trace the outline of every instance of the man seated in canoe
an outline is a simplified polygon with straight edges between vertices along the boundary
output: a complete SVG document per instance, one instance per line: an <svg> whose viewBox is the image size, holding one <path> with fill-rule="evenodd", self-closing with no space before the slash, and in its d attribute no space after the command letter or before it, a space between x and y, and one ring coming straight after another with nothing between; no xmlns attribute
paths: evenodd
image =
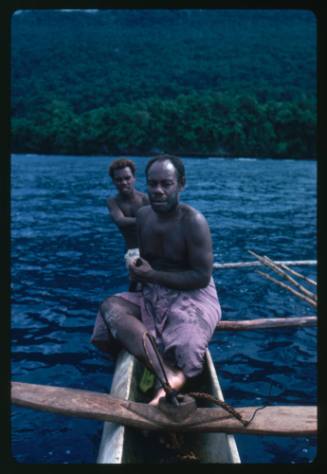
<svg viewBox="0 0 327 474"><path fill-rule="evenodd" d="M140 207L147 205L149 202L147 195L135 189L135 179L136 168L135 163L131 160L123 157L113 161L110 165L108 172L118 192L115 196L108 197L107 201L107 205L111 218L118 227L125 241L125 257L126 263L130 257L137 257L139 253L137 238L136 223L136 213ZM136 286L132 284L130 289Z"/></svg>
<svg viewBox="0 0 327 474"><path fill-rule="evenodd" d="M213 260L211 236L207 221L201 213L190 206L179 202L179 196L185 184L185 172L183 163L179 158L169 155L159 155L150 160L146 167L147 190L151 205L139 208L136 218L139 245L141 258L131 260L129 266L131 279L142 283L142 291L134 293L128 292L120 293L107 298L100 307L91 341L100 349L114 353L113 349L118 342L162 378L161 370L153 347L145 334L150 333L155 339L157 347L162 357L169 384L176 391L180 390L187 380L200 374L203 368L205 352L217 324L221 317L221 310L212 274ZM150 403L156 405L165 393L161 387Z"/></svg>

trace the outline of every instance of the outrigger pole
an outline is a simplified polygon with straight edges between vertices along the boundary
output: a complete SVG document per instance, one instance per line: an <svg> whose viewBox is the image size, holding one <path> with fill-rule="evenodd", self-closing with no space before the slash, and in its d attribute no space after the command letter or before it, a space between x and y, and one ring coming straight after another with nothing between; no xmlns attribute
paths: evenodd
<svg viewBox="0 0 327 474"><path fill-rule="evenodd" d="M237 262L223 263L219 263L217 262L213 263L213 268L214 270L219 269L236 268L249 267L260 266L265 265L259 261L249 261L247 262ZM317 264L317 260L309 260L285 261L281 261L277 260L279 261L274 261L275 264L283 265L296 266L313 266Z"/></svg>
<svg viewBox="0 0 327 474"><path fill-rule="evenodd" d="M178 419L179 407L172 407L169 416L157 407L142 403L119 399L107 394L61 387L48 386L17 382L11 382L11 395L12 403L22 406L72 416L113 422L142 429L151 430L199 432L214 432L237 433L260 435L304 436L317 434L317 406L278 406L254 407L241 407L236 409L243 418L251 421L245 425L222 408L197 408L189 414L185 413L185 419Z"/></svg>
<svg viewBox="0 0 327 474"><path fill-rule="evenodd" d="M279 327L300 327L317 326L317 316L300 316L296 317L290 316L291 317L267 318L261 318L250 320L222 320L216 325L216 330L246 330L263 329Z"/></svg>

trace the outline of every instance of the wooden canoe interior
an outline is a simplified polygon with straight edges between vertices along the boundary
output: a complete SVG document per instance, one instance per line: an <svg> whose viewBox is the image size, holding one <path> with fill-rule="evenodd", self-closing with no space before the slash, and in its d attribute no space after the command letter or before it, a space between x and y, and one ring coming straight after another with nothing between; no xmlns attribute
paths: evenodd
<svg viewBox="0 0 327 474"><path fill-rule="evenodd" d="M179 433L175 439L173 434L158 432L146 432L136 429L119 425L105 421L100 445L97 462L101 464L105 463L114 464L139 463L239 463L240 460L235 441L233 436L222 433ZM144 367L134 357L123 351L118 357L110 394L121 398L143 402L148 402L151 398L151 392L146 395L142 394L138 386ZM222 394L211 357L207 351L205 368L202 374L192 384L184 388L188 391L201 391L209 393L223 400ZM206 402L199 402L198 406L211 406Z"/></svg>

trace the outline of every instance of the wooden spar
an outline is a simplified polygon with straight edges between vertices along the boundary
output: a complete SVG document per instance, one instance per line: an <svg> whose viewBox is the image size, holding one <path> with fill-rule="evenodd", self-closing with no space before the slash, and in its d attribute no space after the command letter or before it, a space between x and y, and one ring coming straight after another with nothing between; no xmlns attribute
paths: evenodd
<svg viewBox="0 0 327 474"><path fill-rule="evenodd" d="M277 265L270 259L266 256L260 256L255 253L256 252L250 251L248 252L257 257L259 261L260 261L271 269L294 285L301 292L310 299L315 300L317 299L317 296L306 288L301 285L293 278L288 275L282 268Z"/></svg>
<svg viewBox="0 0 327 474"><path fill-rule="evenodd" d="M220 263L216 263L218 262L213 263L213 269L238 268L248 267L261 266L264 264L258 261L250 261L248 262L240 262ZM274 261L274 263L278 264L300 266L313 266L317 264L317 260L300 260L296 261Z"/></svg>
<svg viewBox="0 0 327 474"><path fill-rule="evenodd" d="M105 421L109 421L147 430L153 430L199 432L215 432L253 434L285 435L300 436L314 435L317 431L317 408L313 406L273 406L260 408L256 413L253 420L246 426L221 407L213 408L197 408L184 419L178 421L178 407L176 407L176 414L169 416L162 412L160 408L141 403L117 399L107 394L61 387L46 386L19 382L12 382L11 394L13 403L18 405L52 412L70 416L76 416ZM236 409L243 419L250 420L255 411L259 407L243 407Z"/></svg>
<svg viewBox="0 0 327 474"><path fill-rule="evenodd" d="M317 282L309 278L302 274L301 274L290 268L285 264L281 264L281 267L285 270L286 270L293 275L303 279L308 283L312 285L317 286Z"/></svg>
<svg viewBox="0 0 327 474"><path fill-rule="evenodd" d="M304 300L310 304L315 307L317 307L317 302L299 292L295 290L289 286L265 273L264 272L256 271L256 273L257 273L269 280L286 289L295 295Z"/></svg>
<svg viewBox="0 0 327 474"><path fill-rule="evenodd" d="M222 320L217 325L216 330L248 330L264 328L287 327L304 327L317 325L317 316L302 316L300 317L291 317L269 318L262 318L250 320L241 320L237 321L233 320L228 321Z"/></svg>

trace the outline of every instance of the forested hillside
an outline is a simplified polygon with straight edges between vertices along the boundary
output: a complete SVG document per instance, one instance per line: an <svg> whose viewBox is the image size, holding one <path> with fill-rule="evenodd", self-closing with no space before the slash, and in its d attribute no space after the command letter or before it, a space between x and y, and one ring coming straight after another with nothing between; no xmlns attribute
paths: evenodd
<svg viewBox="0 0 327 474"><path fill-rule="evenodd" d="M309 11L285 10L104 10L91 13L42 10L25 11L12 16L12 152L95 154L148 154L158 150L185 155L258 156L308 158L315 158L316 100L316 19Z"/></svg>

